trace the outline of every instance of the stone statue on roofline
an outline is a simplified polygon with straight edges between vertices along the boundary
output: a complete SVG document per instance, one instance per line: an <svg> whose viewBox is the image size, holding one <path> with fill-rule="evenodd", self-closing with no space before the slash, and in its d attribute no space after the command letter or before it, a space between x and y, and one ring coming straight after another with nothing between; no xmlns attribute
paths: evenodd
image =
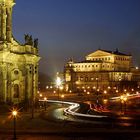
<svg viewBox="0 0 140 140"><path fill-rule="evenodd" d="M29 46L30 45L33 46L33 39L31 34L28 41Z"/></svg>
<svg viewBox="0 0 140 140"><path fill-rule="evenodd" d="M35 38L33 41L32 35L26 34L24 36L25 41L25 45L30 45L36 47L34 48L38 48L38 38Z"/></svg>
<svg viewBox="0 0 140 140"><path fill-rule="evenodd" d="M28 43L29 39L29 35L28 34L24 34L25 44L26 46Z"/></svg>
<svg viewBox="0 0 140 140"><path fill-rule="evenodd" d="M34 39L34 47L37 48L38 48L38 38Z"/></svg>
<svg viewBox="0 0 140 140"><path fill-rule="evenodd" d="M24 37L25 41L25 45L31 45L32 47L33 43L32 35L25 34Z"/></svg>

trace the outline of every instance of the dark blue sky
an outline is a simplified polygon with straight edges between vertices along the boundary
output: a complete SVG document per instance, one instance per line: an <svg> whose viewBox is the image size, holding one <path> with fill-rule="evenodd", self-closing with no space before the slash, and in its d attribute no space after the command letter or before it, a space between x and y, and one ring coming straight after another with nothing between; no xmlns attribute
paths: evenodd
<svg viewBox="0 0 140 140"><path fill-rule="evenodd" d="M44 72L48 74L53 74L57 71L62 71L65 63L71 56L77 61L84 59L84 56L94 51L99 48L103 49L112 50L118 49L123 52L130 53L134 56L135 64L138 65L140 64L140 54L139 56L140 48L140 0L16 0L16 4L14 8L13 15L13 29L15 38L22 43L24 38L24 34L27 33L32 34L35 38L39 38L39 48L40 54L42 58L40 62L40 71Z"/></svg>

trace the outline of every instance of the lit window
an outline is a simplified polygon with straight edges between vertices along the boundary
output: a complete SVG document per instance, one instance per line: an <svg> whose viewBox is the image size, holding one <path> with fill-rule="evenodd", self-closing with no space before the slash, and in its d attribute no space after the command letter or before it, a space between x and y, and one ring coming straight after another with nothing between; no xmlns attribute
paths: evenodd
<svg viewBox="0 0 140 140"><path fill-rule="evenodd" d="M80 77L80 81L83 81L83 77Z"/></svg>
<svg viewBox="0 0 140 140"><path fill-rule="evenodd" d="M91 81L95 80L93 79L95 78L91 77Z"/></svg>

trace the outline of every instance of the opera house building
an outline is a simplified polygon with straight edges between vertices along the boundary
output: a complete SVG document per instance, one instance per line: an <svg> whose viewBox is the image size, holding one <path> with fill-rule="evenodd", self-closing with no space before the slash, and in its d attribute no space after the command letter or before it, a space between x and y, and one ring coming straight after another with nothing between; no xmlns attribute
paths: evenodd
<svg viewBox="0 0 140 140"><path fill-rule="evenodd" d="M132 90L138 88L139 88L140 74L138 67L134 67L132 63L132 56L130 55L119 52L117 48L115 51L110 51L98 49L94 52L85 56L85 60L84 60L80 62L74 62L73 60L69 60L66 64L64 68L65 87L67 91L80 92L86 91L88 88L88 91L94 91L92 90L102 91L106 89L115 89L117 92L125 89L128 90Z"/></svg>

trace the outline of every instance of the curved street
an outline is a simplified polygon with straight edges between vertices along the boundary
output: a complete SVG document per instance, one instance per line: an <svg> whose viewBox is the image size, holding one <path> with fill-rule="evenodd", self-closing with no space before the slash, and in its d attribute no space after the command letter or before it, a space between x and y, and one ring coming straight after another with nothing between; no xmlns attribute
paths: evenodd
<svg viewBox="0 0 140 140"><path fill-rule="evenodd" d="M95 114L89 110L91 106L87 103L83 103L72 101L71 103L70 101L66 102L48 100L47 102L46 111L43 102L39 109L36 110L34 119L31 119L31 114L30 112L24 113L26 112L21 112L19 113L19 117L17 119L17 136L19 140L26 140L30 139L31 140L44 139L51 140L55 139L66 140L80 140L78 139L85 140L92 140L93 138L99 140L111 140L116 134L120 136L119 137L131 140L136 140L140 138L140 132L138 123L139 121L134 124L136 125L128 125L131 121L131 119L125 118L123 115L122 118L113 119L103 113L94 112ZM4 114L0 116L2 121L0 126L0 130L1 138L3 140L8 140L12 138L13 130L13 119L6 115L8 114ZM121 120L122 122L118 122L118 120ZM89 116L91 117L86 117ZM6 129L7 131L4 130Z"/></svg>

